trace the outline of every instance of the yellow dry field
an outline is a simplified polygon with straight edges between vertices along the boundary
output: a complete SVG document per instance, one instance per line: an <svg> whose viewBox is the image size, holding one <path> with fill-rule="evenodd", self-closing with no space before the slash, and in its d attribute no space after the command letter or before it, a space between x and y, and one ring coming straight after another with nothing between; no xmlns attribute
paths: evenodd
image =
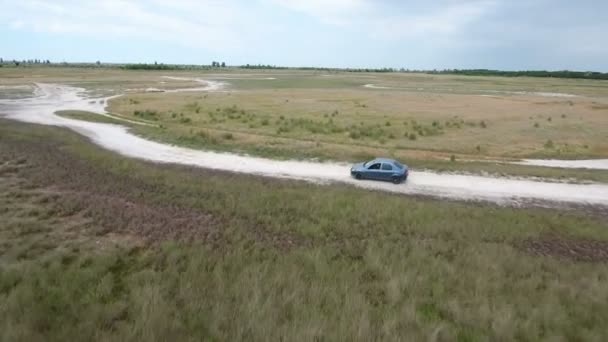
<svg viewBox="0 0 608 342"><path fill-rule="evenodd" d="M133 115L138 111L156 111L156 118L170 129L184 133L193 128L230 131L247 143L266 144L279 137L286 143L297 146L298 142L307 141L354 146L364 146L380 150L387 149L417 151L428 151L500 157L553 156L571 157L582 156L595 157L608 155L608 106L603 99L584 97L564 97L529 94L507 94L497 95L434 93L381 89L285 89L239 90L206 94L164 93L131 95L111 101L111 111L125 115Z"/></svg>
<svg viewBox="0 0 608 342"><path fill-rule="evenodd" d="M324 156L352 155L353 149L364 155L388 155L421 158L459 156L474 158L511 158L534 157L569 158L608 157L608 81L534 78L481 77L400 73L389 74L283 70L279 71L247 71L231 69L210 71L128 71L116 69L36 68L0 70L2 84L19 84L35 82L63 83L87 88L93 95L128 94L110 101L109 111L118 115L157 122L160 132L148 132L150 137L159 136L195 144L199 136L214 137L214 142L238 149L254 146L270 150L278 146L304 153L313 150ZM223 88L216 92L149 92L154 89L171 90L189 87L201 87L201 83L187 78L223 82Z"/></svg>

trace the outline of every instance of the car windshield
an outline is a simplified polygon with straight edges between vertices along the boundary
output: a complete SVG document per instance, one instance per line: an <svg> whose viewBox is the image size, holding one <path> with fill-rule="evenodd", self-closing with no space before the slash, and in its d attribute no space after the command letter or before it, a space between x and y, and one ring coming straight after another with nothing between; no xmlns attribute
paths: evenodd
<svg viewBox="0 0 608 342"><path fill-rule="evenodd" d="M375 160L370 160L372 161L369 161L363 164L363 166L367 168L368 167L371 165L372 165L373 162L375 162Z"/></svg>
<svg viewBox="0 0 608 342"><path fill-rule="evenodd" d="M394 165L398 167L400 169L404 169L404 165L403 165L397 161L394 161Z"/></svg>

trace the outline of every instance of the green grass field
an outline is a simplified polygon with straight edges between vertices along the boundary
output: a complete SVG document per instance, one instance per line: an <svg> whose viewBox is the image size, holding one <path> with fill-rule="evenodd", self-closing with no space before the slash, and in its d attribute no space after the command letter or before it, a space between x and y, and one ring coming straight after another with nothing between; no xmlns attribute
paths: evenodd
<svg viewBox="0 0 608 342"><path fill-rule="evenodd" d="M130 160L95 147L78 135L62 129L22 124L1 120L0 133L0 339L10 341L55 340L404 340L606 340L608 288L604 284L607 277L608 234L605 212L507 208L475 203L444 202L426 198L396 196L340 186L322 186Z"/></svg>

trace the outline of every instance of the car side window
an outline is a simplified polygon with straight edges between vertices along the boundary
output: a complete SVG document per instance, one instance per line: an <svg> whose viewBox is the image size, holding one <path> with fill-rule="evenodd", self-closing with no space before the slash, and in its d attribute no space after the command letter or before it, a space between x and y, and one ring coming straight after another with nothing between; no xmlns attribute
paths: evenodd
<svg viewBox="0 0 608 342"><path fill-rule="evenodd" d="M379 170L381 166L381 164L379 163L377 163L372 165L367 169L372 170Z"/></svg>
<svg viewBox="0 0 608 342"><path fill-rule="evenodd" d="M391 171L393 169L391 165L386 163L383 163L382 166L382 170L386 170Z"/></svg>

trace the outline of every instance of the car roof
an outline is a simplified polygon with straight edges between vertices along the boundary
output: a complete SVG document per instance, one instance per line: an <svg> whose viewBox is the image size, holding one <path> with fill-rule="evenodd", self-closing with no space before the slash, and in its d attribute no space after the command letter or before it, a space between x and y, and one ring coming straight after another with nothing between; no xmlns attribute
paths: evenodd
<svg viewBox="0 0 608 342"><path fill-rule="evenodd" d="M394 163L395 161L394 159L382 158L377 158L371 161L376 162L378 162L383 163L381 162L388 163Z"/></svg>

